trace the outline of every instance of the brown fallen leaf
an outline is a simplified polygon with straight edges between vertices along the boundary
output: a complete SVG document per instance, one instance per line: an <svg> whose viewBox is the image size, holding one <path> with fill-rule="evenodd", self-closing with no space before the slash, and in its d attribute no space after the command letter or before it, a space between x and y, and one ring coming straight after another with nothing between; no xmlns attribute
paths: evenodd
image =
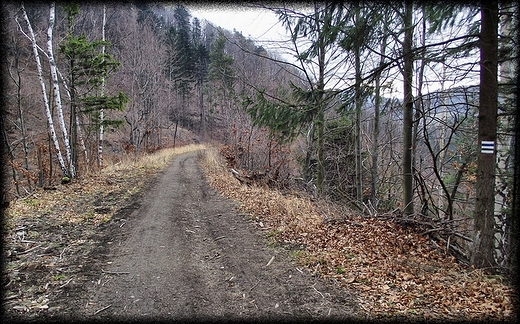
<svg viewBox="0 0 520 324"><path fill-rule="evenodd" d="M346 283L353 283L356 279L356 277L350 277L346 279L343 281Z"/></svg>

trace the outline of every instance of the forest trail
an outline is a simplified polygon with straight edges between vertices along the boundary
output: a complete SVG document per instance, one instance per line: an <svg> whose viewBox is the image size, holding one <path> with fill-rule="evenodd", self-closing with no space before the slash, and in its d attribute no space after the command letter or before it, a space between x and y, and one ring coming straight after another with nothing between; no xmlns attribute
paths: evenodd
<svg viewBox="0 0 520 324"><path fill-rule="evenodd" d="M359 309L352 295L330 282L314 277L298 268L284 248L268 246L266 238L245 215L238 213L231 201L220 196L209 187L196 161L197 153L193 152L177 156L174 161L133 204L135 208L116 218L103 235L106 252L98 255L92 268L101 270L97 278L93 276L81 289L71 293L70 297L75 297L76 310L70 315L88 319L130 319L191 319L302 319L349 318L358 317Z"/></svg>

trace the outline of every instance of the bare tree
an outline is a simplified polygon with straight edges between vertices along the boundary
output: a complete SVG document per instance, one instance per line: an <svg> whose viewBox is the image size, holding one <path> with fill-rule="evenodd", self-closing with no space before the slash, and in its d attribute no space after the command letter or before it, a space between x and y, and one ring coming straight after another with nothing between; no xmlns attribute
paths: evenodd
<svg viewBox="0 0 520 324"><path fill-rule="evenodd" d="M31 24L26 12L24 5L22 3L21 7L21 11L23 18L26 22L29 33L29 35L25 34L30 39L37 68L38 75L46 114L47 118L49 131L55 148L58 161L62 171L65 176L69 177L71 175L66 165L62 155L59 142L56 133L48 99L46 86L44 81L43 72L42 66L39 54L39 47ZM20 31L23 32L20 25Z"/></svg>
<svg viewBox="0 0 520 324"><path fill-rule="evenodd" d="M76 173L74 163L72 163L72 158L71 147L65 122L61 100L61 95L58 78L56 62L54 55L53 44L53 32L55 21L55 3L52 1L49 11L49 21L47 33L47 53L50 67L50 71L53 88L53 98L54 96L58 117L59 125L62 132L67 161L69 166L69 171L70 177L75 177Z"/></svg>
<svg viewBox="0 0 520 324"><path fill-rule="evenodd" d="M22 74L27 67L28 61L22 66L20 61L23 57L22 53L22 49L14 36L12 38L14 48L13 51L13 58L9 60L8 73L9 77L13 82L16 88L16 102L18 122L16 126L20 131L20 140L22 145L23 155L23 161L25 172L29 188L29 191L32 191L32 181L29 175L29 151L27 134L26 119L22 102ZM10 145L6 131L4 127L4 136L11 160L13 171L13 179L15 182L17 193L20 194L17 173L14 166L15 160L14 153L12 152L14 148Z"/></svg>
<svg viewBox="0 0 520 324"><path fill-rule="evenodd" d="M402 168L403 178L403 211L405 215L411 215L414 213L413 198L413 191L412 148L413 110L413 95L412 91L413 73L413 55L412 51L413 41L413 2L409 1L405 1L404 18L404 27L405 31L403 44L404 62L403 74L404 80L403 120L403 164Z"/></svg>

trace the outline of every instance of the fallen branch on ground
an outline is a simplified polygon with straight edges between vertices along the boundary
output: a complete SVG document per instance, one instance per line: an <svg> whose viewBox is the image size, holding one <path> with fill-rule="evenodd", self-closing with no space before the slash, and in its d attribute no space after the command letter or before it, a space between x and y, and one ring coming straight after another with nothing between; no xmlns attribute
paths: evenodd
<svg viewBox="0 0 520 324"><path fill-rule="evenodd" d="M265 267L267 267L274 261L275 257L276 256L272 256L272 257L266 265Z"/></svg>
<svg viewBox="0 0 520 324"><path fill-rule="evenodd" d="M40 243L39 245L38 245L34 247L29 249L22 252L17 253L17 255L27 254L28 253L42 246L41 245Z"/></svg>
<svg viewBox="0 0 520 324"><path fill-rule="evenodd" d="M118 275L123 274L129 274L129 272L124 272L110 271L106 271L102 269L102 272L106 274L114 274Z"/></svg>
<svg viewBox="0 0 520 324"><path fill-rule="evenodd" d="M100 309L93 314L96 315L101 312L111 307L112 306L111 304L107 306L101 309Z"/></svg>
<svg viewBox="0 0 520 324"><path fill-rule="evenodd" d="M259 284L260 280L258 280L256 284L251 287L249 291L250 292Z"/></svg>

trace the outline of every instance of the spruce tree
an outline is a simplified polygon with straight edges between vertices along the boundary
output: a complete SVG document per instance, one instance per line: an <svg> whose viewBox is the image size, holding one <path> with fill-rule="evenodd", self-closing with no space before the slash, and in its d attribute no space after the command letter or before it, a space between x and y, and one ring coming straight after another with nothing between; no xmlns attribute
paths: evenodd
<svg viewBox="0 0 520 324"><path fill-rule="evenodd" d="M69 26L67 37L60 47L60 51L66 60L68 71L68 89L70 97L70 118L72 161L76 168L78 163L77 144L77 136L80 126L78 122L84 114L89 119L88 126L94 130L98 130L102 121L104 126L110 125L117 126L122 125L122 120L105 118L101 121L100 111L124 110L129 98L121 91L114 95L108 95L101 91L104 82L112 72L116 71L120 64L114 57L106 52L111 42L100 40L89 41L84 33L76 37L72 29L74 16L79 13L77 7L69 5L66 9Z"/></svg>

